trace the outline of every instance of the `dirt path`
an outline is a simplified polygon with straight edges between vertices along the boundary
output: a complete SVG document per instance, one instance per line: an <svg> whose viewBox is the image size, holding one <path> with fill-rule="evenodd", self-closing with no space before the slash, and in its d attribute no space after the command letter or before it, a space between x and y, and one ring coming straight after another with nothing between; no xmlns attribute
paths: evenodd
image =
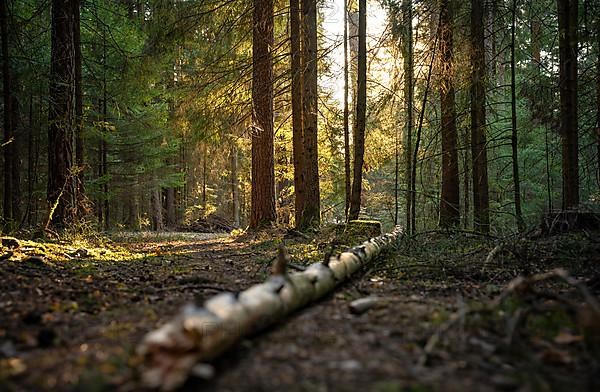
<svg viewBox="0 0 600 392"><path fill-rule="evenodd" d="M499 252L497 257L484 266L484 260L495 243L462 235L452 237L432 235L410 242L346 284L329 297L258 336L245 340L214 364L218 374L212 381L190 380L183 390L205 389L219 391L257 390L323 391L478 390L561 390L565 389L592 390L598 388L598 356L593 335L584 334L570 313L574 309L553 308L547 297L521 294L491 312L478 310L501 293L508 282L519 274L530 274L567 264L576 276L586 276L593 288L593 278L600 276L600 244L589 238L548 239L544 242L526 242ZM0 389L19 391L42 390L140 390L136 373L138 361L133 352L142 335L172 317L184 303L199 301L223 290L240 290L263 280L278 238L205 238L178 236L167 238L119 237L119 244L151 257L114 262L80 259L62 263L4 262L0 265ZM318 254L324 245L317 240L288 240L288 245L298 264L307 255ZM351 300L373 294L383 298L379 306L360 316L347 311ZM542 287L578 305L583 302L574 288L553 281ZM522 324L508 331L517 309L532 313ZM436 332L441 332L439 342L426 356L424 348ZM454 323L448 323L456 314L464 314Z"/></svg>

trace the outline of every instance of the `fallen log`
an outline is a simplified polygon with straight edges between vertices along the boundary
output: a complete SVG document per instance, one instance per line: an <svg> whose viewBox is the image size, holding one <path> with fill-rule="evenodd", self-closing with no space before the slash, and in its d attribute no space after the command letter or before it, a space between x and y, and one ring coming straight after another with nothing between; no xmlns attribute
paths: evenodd
<svg viewBox="0 0 600 392"><path fill-rule="evenodd" d="M384 250L390 248L399 241L403 233L398 225L392 232L371 239L323 262L312 264L304 271L287 275L284 268L273 268L273 275L263 283L252 286L239 294L221 293L205 301L203 307L189 305L174 319L146 335L138 347L138 353L144 358L141 372L143 385L152 388L159 388L166 391L173 390L182 385L192 372L197 363L212 360L236 343L241 337L251 334L272 324L299 309L323 297L361 268L367 265ZM290 260L280 251L280 261L285 264Z"/></svg>

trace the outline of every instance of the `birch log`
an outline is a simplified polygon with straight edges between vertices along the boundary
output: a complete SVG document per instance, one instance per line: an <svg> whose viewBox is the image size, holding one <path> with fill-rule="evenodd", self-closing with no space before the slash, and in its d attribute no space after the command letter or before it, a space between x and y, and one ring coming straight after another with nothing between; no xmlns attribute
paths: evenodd
<svg viewBox="0 0 600 392"><path fill-rule="evenodd" d="M371 239L321 263L312 264L304 271L287 275L272 276L263 283L252 286L239 294L223 293L209 299L200 307L189 305L174 319L146 335L138 347L138 353L143 357L142 380L146 386L167 391L175 389L183 384L198 362L210 361L228 349L240 339L282 319L288 315L333 291L336 286L349 278L362 267L367 265L384 250L391 247L399 241L403 233L398 225L392 232Z"/></svg>

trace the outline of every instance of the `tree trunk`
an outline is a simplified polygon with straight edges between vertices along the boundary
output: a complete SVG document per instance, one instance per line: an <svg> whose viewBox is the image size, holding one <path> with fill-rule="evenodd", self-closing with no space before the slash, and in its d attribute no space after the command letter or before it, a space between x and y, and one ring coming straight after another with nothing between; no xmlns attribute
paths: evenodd
<svg viewBox="0 0 600 392"><path fill-rule="evenodd" d="M291 89L292 111L293 145L294 181L295 198L294 202L295 206L295 221L297 227L301 221L305 203L306 193L304 159L303 110L303 103L302 99L303 91L301 38L300 4L298 0L290 0L290 29L291 51L291 66L292 82Z"/></svg>
<svg viewBox="0 0 600 392"><path fill-rule="evenodd" d="M511 119L512 131L511 136L512 158L514 193L515 213L519 232L525 230L521 207L521 201L520 182L518 158L518 139L517 122L516 99L516 93L515 46L516 24L517 0L513 0L511 32L511 51L510 55L511 76Z"/></svg>
<svg viewBox="0 0 600 392"><path fill-rule="evenodd" d="M456 112L455 107L455 93L453 81L453 41L452 12L450 0L441 0L441 6L440 25L439 29L442 60L440 91L442 126L441 130L442 138L442 183L440 207L440 219L439 223L441 227L457 227L460 223L460 194L457 143Z"/></svg>
<svg viewBox="0 0 600 392"><path fill-rule="evenodd" d="M102 146L101 150L102 154L102 173L105 178L103 187L104 199L104 228L108 230L110 223L109 184L108 181L108 145L107 141L108 131L106 128L101 142ZM107 58L106 32L103 28L103 88L102 111L104 124L107 124L108 118L108 98L106 74Z"/></svg>
<svg viewBox="0 0 600 392"><path fill-rule="evenodd" d="M344 42L343 46L344 52L344 111L343 115L344 149L345 188L345 217L347 218L350 206L351 192L351 183L352 179L351 175L350 152L349 127L349 72L348 49L348 0L344 0L343 13L344 13L343 20L344 27L343 38Z"/></svg>
<svg viewBox="0 0 600 392"><path fill-rule="evenodd" d="M274 41L273 30L273 0L254 0L253 22L253 66L252 89L253 113L252 158L252 176L250 228L255 229L265 226L276 220L274 182L274 152L273 129L273 78L272 49Z"/></svg>
<svg viewBox="0 0 600 392"><path fill-rule="evenodd" d="M471 107L471 141L473 188L474 226L476 231L488 233L490 228L487 162L486 132L485 101L485 80L486 74L483 20L484 0L472 0L471 19Z"/></svg>
<svg viewBox="0 0 600 392"><path fill-rule="evenodd" d="M366 43L366 0L359 0L358 56L357 94L354 139L354 170L352 189L350 210L348 216L348 220L353 220L358 219L361 205L362 180L364 157L366 118L366 84L367 80Z"/></svg>
<svg viewBox="0 0 600 392"><path fill-rule="evenodd" d="M600 22L597 18L596 23L596 29L597 51L597 57L596 94L596 131L597 153L597 184L600 189ZM600 15L598 15L599 20L600 19Z"/></svg>
<svg viewBox="0 0 600 392"><path fill-rule="evenodd" d="M202 157L202 205L203 213L206 214L207 206L207 147L205 143L204 143L202 147L203 156Z"/></svg>
<svg viewBox="0 0 600 392"><path fill-rule="evenodd" d="M162 211L161 194L160 187L155 186L151 194L151 215L152 229L155 231L160 231L164 229Z"/></svg>
<svg viewBox="0 0 600 392"><path fill-rule="evenodd" d="M412 187L412 135L414 124L413 116L414 110L414 61L413 57L412 8L412 0L403 0L402 6L404 34L403 51L404 78L405 82L404 92L405 98L406 124L405 142L406 190L406 233L412 233L411 221L412 213L411 209L415 191Z"/></svg>
<svg viewBox="0 0 600 392"><path fill-rule="evenodd" d="M10 62L8 40L8 27L7 0L0 0L0 20L2 40L1 45L2 57L3 91L4 137L3 142L4 164L3 168L4 174L3 205L3 217L6 224L17 217L13 217L12 202L13 191L12 182L12 164L15 158L13 154L14 150L12 140L14 133L12 121L13 117Z"/></svg>
<svg viewBox="0 0 600 392"><path fill-rule="evenodd" d="M303 75L304 93L302 97L303 105L304 166L305 171L304 184L306 189L304 206L299 224L300 229L320 224L320 197L318 163L318 132L317 125L318 115L317 102L318 98L317 92L317 0L302 0L303 48L304 71Z"/></svg>
<svg viewBox="0 0 600 392"><path fill-rule="evenodd" d="M578 0L558 0L559 42L560 72L559 86L560 92L560 112L561 116L560 129L562 144L562 188L563 192L562 209L576 208L579 203L578 139L577 102L577 28Z"/></svg>
<svg viewBox="0 0 600 392"><path fill-rule="evenodd" d="M470 145L470 139L469 128L465 126L463 129L464 133L463 134L464 147L463 160L463 227L466 231L470 227L470 223L469 219L470 215L470 178L471 180L470 171L471 165L469 160L470 156L470 149L466 146Z"/></svg>
<svg viewBox="0 0 600 392"><path fill-rule="evenodd" d="M34 123L33 100L33 96L31 93L29 97L28 130L27 151L27 194L26 217L27 225L31 227L32 225L32 205L34 185L34 133L36 129L36 124Z"/></svg>
<svg viewBox="0 0 600 392"><path fill-rule="evenodd" d="M74 116L75 126L75 160L77 168L76 180L76 184L75 188L76 192L77 207L80 211L84 206L84 170L84 151L83 128L83 103L82 80L82 60L80 30L80 0L72 0L73 11L72 9L74 19L73 26L74 61L75 73L75 112Z"/></svg>
<svg viewBox="0 0 600 392"><path fill-rule="evenodd" d="M166 217L166 226L169 228L174 228L177 223L176 221L175 188L171 187L167 187L165 191Z"/></svg>
<svg viewBox="0 0 600 392"><path fill-rule="evenodd" d="M58 228L63 228L73 221L75 208L74 191L72 175L73 157L73 102L75 90L74 81L74 57L72 29L73 18L72 11L72 0L52 0L52 35L49 106L48 155L48 179L47 200L50 208L49 223Z"/></svg>
<svg viewBox="0 0 600 392"><path fill-rule="evenodd" d="M531 17L531 23L530 28L531 32L531 63L533 70L532 80L534 84L534 93L541 90L540 83L541 55L541 24L537 10L533 10ZM544 108L543 102L538 99L536 99L534 94L530 104L531 120L534 125L540 125L542 121Z"/></svg>
<svg viewBox="0 0 600 392"><path fill-rule="evenodd" d="M232 197L232 216L234 227L240 227L240 194L239 190L238 167L238 153L236 145L232 142L231 157L231 175Z"/></svg>
<svg viewBox="0 0 600 392"><path fill-rule="evenodd" d="M103 148L104 144L102 140L98 141L97 168L97 177L101 182L104 181L103 176L103 167L104 169L103 160L104 155L103 152ZM103 207L104 207L103 200L104 198L100 195L98 196L96 207L96 214L98 221L99 228L102 228L103 224L103 216L104 218ZM102 101L99 102L100 112L102 109ZM103 184L100 188L101 194L104 189ZM105 137L101 133L101 138Z"/></svg>
<svg viewBox="0 0 600 392"><path fill-rule="evenodd" d="M20 151L21 137L17 131L19 129L21 119L19 102L15 96L11 96L11 124L13 131L13 140L9 146L11 150L12 161L11 164L11 188L11 201L12 217L16 227L20 225L21 219L21 172L22 160Z"/></svg>

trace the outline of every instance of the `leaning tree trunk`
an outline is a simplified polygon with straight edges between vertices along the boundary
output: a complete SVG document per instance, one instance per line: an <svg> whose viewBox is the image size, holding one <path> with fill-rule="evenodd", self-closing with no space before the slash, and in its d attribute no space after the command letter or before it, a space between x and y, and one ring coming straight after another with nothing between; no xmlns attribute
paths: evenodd
<svg viewBox="0 0 600 392"><path fill-rule="evenodd" d="M276 323L297 310L324 297L360 269L366 266L383 251L391 248L399 241L403 233L397 226L392 232L369 240L340 254L311 265L303 272L287 275L282 267L289 257L283 248L273 270L274 274L263 283L255 285L239 293L222 293L205 301L202 307L191 305L187 307L174 319L146 335L137 350L145 359L141 378L147 386L164 390L172 390L184 383L192 369L198 362L212 360L231 347L244 336L249 335Z"/></svg>
<svg viewBox="0 0 600 392"><path fill-rule="evenodd" d="M567 209L577 207L579 203L579 179L578 154L577 85L577 30L578 0L558 0L559 42L560 72L559 82L560 98L560 131L562 142L562 208Z"/></svg>
<svg viewBox="0 0 600 392"><path fill-rule="evenodd" d="M365 141L366 117L366 89L367 75L366 48L366 0L359 0L358 54L358 65L356 115L354 137L354 156L353 179L350 209L348 216L348 220L353 220L358 219L361 205L362 183Z"/></svg>
<svg viewBox="0 0 600 392"><path fill-rule="evenodd" d="M72 222L75 216L74 183L72 175L73 159L73 125L74 111L73 104L75 91L74 74L75 76L73 31L71 27L73 22L72 7L72 0L52 0L52 37L50 78L48 148L48 180L47 199L49 206L49 218L48 223L58 228L63 228Z"/></svg>
<svg viewBox="0 0 600 392"><path fill-rule="evenodd" d="M273 128L273 78L272 49L274 41L273 32L273 0L254 0L253 51L253 67L252 90L253 111L252 158L252 179L250 228L255 229L265 226L276 220L275 202L274 153Z"/></svg>

